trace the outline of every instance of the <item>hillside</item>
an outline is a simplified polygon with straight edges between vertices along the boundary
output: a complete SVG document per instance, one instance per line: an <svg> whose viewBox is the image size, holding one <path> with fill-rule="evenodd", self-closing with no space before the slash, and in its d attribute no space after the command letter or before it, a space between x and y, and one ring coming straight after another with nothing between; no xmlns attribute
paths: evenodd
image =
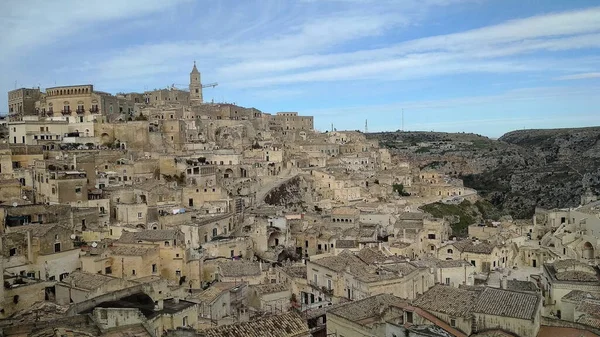
<svg viewBox="0 0 600 337"><path fill-rule="evenodd" d="M536 207L550 208L559 207L571 207L579 205L581 196L587 187L597 194L600 192L600 126L590 128L534 130L521 130L510 132L495 140L472 134L462 134L423 132L402 132L369 134L368 138L376 138L398 156L410 161L421 168L433 168L464 179L465 186L476 189L493 205L517 218L530 218Z"/></svg>

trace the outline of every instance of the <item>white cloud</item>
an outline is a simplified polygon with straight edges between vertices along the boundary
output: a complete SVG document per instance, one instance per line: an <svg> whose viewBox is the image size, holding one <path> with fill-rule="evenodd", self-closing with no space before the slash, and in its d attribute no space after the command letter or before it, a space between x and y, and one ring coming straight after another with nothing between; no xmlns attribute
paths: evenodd
<svg viewBox="0 0 600 337"><path fill-rule="evenodd" d="M39 0L20 0L16 1L0 1L0 44L2 48L0 57L14 56L17 52L22 53L46 45L54 43L64 38L81 33L86 28L98 24L116 20L139 18L152 13L163 12L169 8L190 0L129 0L125 1L119 0L89 1L67 0L55 0L51 1Z"/></svg>
<svg viewBox="0 0 600 337"><path fill-rule="evenodd" d="M224 43L214 40L175 41L150 45L135 46L98 64L97 69L103 69L106 78L119 78L141 73L132 69L139 67L156 67L155 73L171 69L158 66L166 63L201 58L200 64L214 65L213 75L233 87L260 87L307 82L375 79L402 80L461 73L481 72L496 73L556 70L570 71L574 65L559 58L553 60L550 68L541 67L539 61L523 61L514 57L544 51L560 51L587 48L600 48L600 7L581 10L535 16L462 32L416 39L379 48L365 48L339 52L339 47L356 40L369 39L386 34L391 28L404 26L410 23L410 18L403 14L373 12L346 11L327 16L322 14L306 21L284 28L281 33L271 34L249 41L240 40ZM585 71L589 68L578 69L574 71Z"/></svg>
<svg viewBox="0 0 600 337"><path fill-rule="evenodd" d="M587 79L600 78L600 72L589 72L591 73L587 73L568 75L555 78L558 80L574 80Z"/></svg>

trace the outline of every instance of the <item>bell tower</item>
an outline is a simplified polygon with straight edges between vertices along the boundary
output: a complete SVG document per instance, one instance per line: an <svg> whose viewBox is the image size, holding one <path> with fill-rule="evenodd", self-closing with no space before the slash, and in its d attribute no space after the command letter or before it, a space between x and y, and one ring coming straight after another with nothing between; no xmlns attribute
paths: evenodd
<svg viewBox="0 0 600 337"><path fill-rule="evenodd" d="M191 105L197 105L203 102L202 88L201 81L201 75L196 66L196 62L194 61L193 69L190 74L190 82L189 86L190 96L190 101Z"/></svg>

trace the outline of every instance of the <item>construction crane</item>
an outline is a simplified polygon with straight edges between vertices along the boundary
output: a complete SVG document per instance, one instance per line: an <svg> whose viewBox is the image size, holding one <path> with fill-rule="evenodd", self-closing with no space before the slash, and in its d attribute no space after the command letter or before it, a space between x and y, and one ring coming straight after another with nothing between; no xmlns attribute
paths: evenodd
<svg viewBox="0 0 600 337"><path fill-rule="evenodd" d="M219 85L218 84L217 82L213 82L215 83L203 84L202 83L201 88L209 88L209 87L213 88ZM177 89L184 88L189 85L183 84L172 84L170 88L173 89Z"/></svg>

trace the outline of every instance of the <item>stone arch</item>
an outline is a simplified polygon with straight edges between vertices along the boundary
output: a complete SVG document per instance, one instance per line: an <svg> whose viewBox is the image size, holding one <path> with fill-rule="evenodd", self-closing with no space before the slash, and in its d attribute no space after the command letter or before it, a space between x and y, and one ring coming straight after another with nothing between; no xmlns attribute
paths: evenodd
<svg viewBox="0 0 600 337"><path fill-rule="evenodd" d="M594 257L594 248L592 244L588 241L583 244L582 251L582 257L586 259L593 259Z"/></svg>
<svg viewBox="0 0 600 337"><path fill-rule="evenodd" d="M106 144L110 143L111 140L109 134L105 132L101 134L101 140L102 144Z"/></svg>

